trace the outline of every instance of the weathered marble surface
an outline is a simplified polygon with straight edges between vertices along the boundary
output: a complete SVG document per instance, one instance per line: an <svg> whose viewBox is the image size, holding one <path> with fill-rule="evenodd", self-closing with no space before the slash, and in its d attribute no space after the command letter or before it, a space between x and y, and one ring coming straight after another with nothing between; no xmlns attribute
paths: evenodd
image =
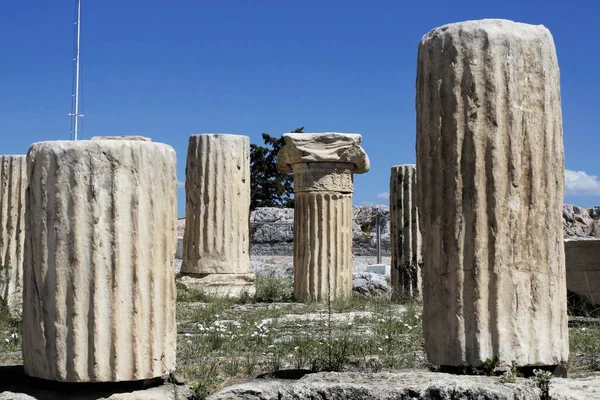
<svg viewBox="0 0 600 400"><path fill-rule="evenodd" d="M441 365L480 365L487 359L499 358L502 363L522 365L556 365L568 359L568 341L564 250L561 218L564 180L564 161L558 63L552 36L546 28L503 20L483 20L451 24L431 30L419 43L416 104L417 112L417 159L418 203L423 245L423 322L426 348L430 363Z"/></svg>
<svg viewBox="0 0 600 400"><path fill-rule="evenodd" d="M399 165L391 167L390 184L390 208L391 256L391 282L395 292L398 296L422 299L422 271L421 236L419 228L418 211L416 196L416 169L414 165Z"/></svg>
<svg viewBox="0 0 600 400"><path fill-rule="evenodd" d="M352 208L353 174L367 172L369 168L369 158L360 146L361 136L356 134L325 133L321 134L291 134L284 134L285 144L280 151L277 158L278 168L284 172L293 172L295 200L294 217L294 295L297 299L322 301L331 298L350 296L352 289Z"/></svg>
<svg viewBox="0 0 600 400"><path fill-rule="evenodd" d="M497 377L477 376L464 376L414 370L410 371L369 373L343 372L345 373L325 372L306 375L300 380L284 379L255 379L225 387L207 398L211 400L226 400L241 399L264 400L293 399L310 399L314 398L343 400L348 399L386 400L391 399L430 400L447 399L476 400L486 399L503 400L542 400L547 399L532 379L519 379L514 383L501 383ZM550 381L549 399L570 400L596 399L600 397L600 379L596 377L569 379L554 378Z"/></svg>
<svg viewBox="0 0 600 400"><path fill-rule="evenodd" d="M182 272L190 274L249 274L250 260L249 218L250 208L250 183L249 140L247 136L223 134L202 134L190 136L189 141L186 170L186 222L185 227Z"/></svg>
<svg viewBox="0 0 600 400"><path fill-rule="evenodd" d="M13 317L20 318L22 309L22 279L25 232L25 197L27 186L26 155L0 155L0 298L8 307L9 311Z"/></svg>
<svg viewBox="0 0 600 400"><path fill-rule="evenodd" d="M176 337L175 310L175 289L173 262L176 245L176 157L173 149L165 144L127 140L92 140L88 141L59 141L34 143L29 150L27 160L30 188L27 198L23 324L23 357L25 371L28 375L50 380L74 382L101 382L151 379L165 374L175 363Z"/></svg>

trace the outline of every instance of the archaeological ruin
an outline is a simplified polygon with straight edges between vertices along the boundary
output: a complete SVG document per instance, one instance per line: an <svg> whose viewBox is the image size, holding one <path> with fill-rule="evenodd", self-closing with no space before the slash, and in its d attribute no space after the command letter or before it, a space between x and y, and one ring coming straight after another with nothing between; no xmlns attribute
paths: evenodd
<svg viewBox="0 0 600 400"><path fill-rule="evenodd" d="M12 316L20 319L22 306L22 282L25 228L25 197L27 185L26 160L25 155L0 155L0 300L6 304Z"/></svg>
<svg viewBox="0 0 600 400"><path fill-rule="evenodd" d="M569 359L564 252L561 220L564 180L564 161L558 63L552 36L547 28L503 20L482 20L450 24L432 30L422 38L418 50L416 109L417 113L417 194L423 251L423 325L427 357L431 363L442 366L481 365L488 359L519 366L555 366Z"/></svg>
<svg viewBox="0 0 600 400"><path fill-rule="evenodd" d="M389 200L390 208L391 256L391 278L392 286L396 295L403 297L422 299L422 274L421 235L419 229L418 212L416 198L416 173L414 165L399 165L391 167Z"/></svg>
<svg viewBox="0 0 600 400"><path fill-rule="evenodd" d="M22 354L25 372L32 377L65 382L105 382L143 380L159 377L169 372L175 364L176 342L175 302L176 298L173 263L176 246L175 223L177 218L175 152L170 146L141 138L124 138L114 139L99 137L94 140L37 142L32 145L26 157L30 187L26 199L26 225Z"/></svg>
<svg viewBox="0 0 600 400"><path fill-rule="evenodd" d="M294 219L294 297L298 299L320 301L341 297L349 297L352 291L352 270L353 266L352 245L352 213L353 173L366 173L369 169L369 158L360 145L362 138L357 134L327 133L289 133L283 135L285 142L277 157L277 166L280 171L294 174L294 194L295 198Z"/></svg>
<svg viewBox="0 0 600 400"><path fill-rule="evenodd" d="M180 282L188 288L199 290L205 293L221 296L237 297L243 294L250 295L255 294L254 275L250 273L250 240L249 236L250 190L249 140L248 136L225 134L200 134L189 137L186 170L186 221L184 233L182 275Z"/></svg>

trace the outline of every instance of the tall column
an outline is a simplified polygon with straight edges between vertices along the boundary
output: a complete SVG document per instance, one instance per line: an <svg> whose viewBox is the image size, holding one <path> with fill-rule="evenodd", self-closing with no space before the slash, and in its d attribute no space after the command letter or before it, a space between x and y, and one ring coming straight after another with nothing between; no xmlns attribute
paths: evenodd
<svg viewBox="0 0 600 400"><path fill-rule="evenodd" d="M26 162L25 155L0 155L0 299L5 302L12 316L20 319L22 308L22 283L23 257L25 233L25 195L27 187Z"/></svg>
<svg viewBox="0 0 600 400"><path fill-rule="evenodd" d="M424 36L419 45L416 106L417 112L417 158L418 204L423 246L423 323L427 355L432 364L455 366L463 364L480 365L487 359L499 358L501 363L523 366L552 366L566 361L568 356L565 268L561 218L564 180L564 163L558 63L552 36L546 28L503 20L484 20L450 24L433 30Z"/></svg>
<svg viewBox="0 0 600 400"><path fill-rule="evenodd" d="M174 259L176 243L175 224L177 216L176 194L175 151L169 146L144 140L109 140L101 137L96 140L39 142L32 145L27 156L27 163L30 188L27 196L23 320L23 358L25 371L28 375L50 380L77 382L96 382L142 380L158 377L168 372L175 362L176 341Z"/></svg>
<svg viewBox="0 0 600 400"><path fill-rule="evenodd" d="M360 146L361 136L354 134L328 133L318 134L284 134L285 144L278 154L277 166L281 172L294 172L295 207L294 212L294 295L296 299L321 301L350 295L352 290L353 257L352 252L352 210L353 174L367 172L369 168L369 158Z"/></svg>
<svg viewBox="0 0 600 400"><path fill-rule="evenodd" d="M184 235L184 244L181 283L187 287L215 295L236 297L245 293L251 295L255 293L254 274L250 274L250 242L249 238L250 188L249 140L247 136L224 134L202 134L189 137L186 171L186 221Z"/></svg>
<svg viewBox="0 0 600 400"><path fill-rule="evenodd" d="M416 196L416 170L414 165L398 165L391 168L390 187L390 219L391 241L391 283L395 293L400 296L420 299L422 295L422 276L421 235L419 229Z"/></svg>

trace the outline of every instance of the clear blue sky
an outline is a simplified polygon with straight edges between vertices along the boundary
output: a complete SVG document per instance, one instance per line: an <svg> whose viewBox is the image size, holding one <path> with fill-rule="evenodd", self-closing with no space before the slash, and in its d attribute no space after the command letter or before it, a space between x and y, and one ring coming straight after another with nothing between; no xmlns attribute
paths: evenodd
<svg viewBox="0 0 600 400"><path fill-rule="evenodd" d="M307 132L337 131L363 134L363 145L371 159L371 172L355 177L355 204L386 203L381 194L387 192L391 165L415 162L415 86L417 45L422 36L434 27L464 19L501 18L548 26L554 37L560 65L567 177L567 202L588 206L600 204L600 190L597 136L600 132L600 46L597 33L600 2L592 0L568 1L415 1L239 0L235 1L171 0L82 0L81 106L83 139L98 135L140 134L171 145L178 153L178 178L183 181L188 135L195 133L237 133L249 135L252 142L261 143L260 132L278 135L303 125ZM0 154L26 153L31 142L69 138L71 98L74 0L2 1L0 7L0 55ZM183 216L184 192L179 188L179 213Z"/></svg>

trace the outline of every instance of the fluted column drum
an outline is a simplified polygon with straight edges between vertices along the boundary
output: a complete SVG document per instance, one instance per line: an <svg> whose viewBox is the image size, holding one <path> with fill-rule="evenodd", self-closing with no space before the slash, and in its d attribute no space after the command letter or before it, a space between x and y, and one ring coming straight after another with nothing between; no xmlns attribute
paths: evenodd
<svg viewBox="0 0 600 400"><path fill-rule="evenodd" d="M295 196L294 219L294 296L299 299L310 299L318 301L350 295L352 290L353 257L352 252L352 195L353 189L351 169L342 163L328 163L326 164L296 164L294 178Z"/></svg>
<svg viewBox="0 0 600 400"><path fill-rule="evenodd" d="M421 235L419 229L416 196L416 169L414 165L400 165L391 167L390 188L390 220L391 242L391 283L396 295L404 297L421 299L422 295L422 274Z"/></svg>
<svg viewBox="0 0 600 400"><path fill-rule="evenodd" d="M32 144L27 157L30 188L27 198L27 227L25 251L23 329L23 358L25 371L28 375L50 380L77 382L100 382L150 379L167 373L175 362L176 342L174 260L176 245L176 193L175 152L170 146L138 138L134 140L110 140L101 137L97 140L41 142Z"/></svg>
<svg viewBox="0 0 600 400"><path fill-rule="evenodd" d="M558 62L552 36L546 28L503 20L484 20L450 24L433 30L424 36L419 45L416 106L417 110L417 171L419 216L423 238L423 322L426 350L430 362L439 365L481 365L488 359L521 366L551 366L566 362L568 355L565 267L562 225L564 162Z"/></svg>
<svg viewBox="0 0 600 400"><path fill-rule="evenodd" d="M16 318L20 318L22 307L22 278L25 234L25 197L27 186L26 159L25 155L0 155L0 299L5 302L12 316Z"/></svg>
<svg viewBox="0 0 600 400"><path fill-rule="evenodd" d="M201 134L190 136L189 141L186 170L186 222L185 227L182 272L201 275L212 274L249 274L250 263L249 246L250 181L249 142L248 136L223 134Z"/></svg>
<svg viewBox="0 0 600 400"><path fill-rule="evenodd" d="M299 300L308 301L324 301L330 299L350 296L352 291L353 256L352 251L352 210L353 174L367 172L369 168L369 158L360 146L361 136L356 134L326 133L322 134L284 134L285 144L278 154L277 166L281 172L293 172L295 200L294 215L294 297Z"/></svg>

